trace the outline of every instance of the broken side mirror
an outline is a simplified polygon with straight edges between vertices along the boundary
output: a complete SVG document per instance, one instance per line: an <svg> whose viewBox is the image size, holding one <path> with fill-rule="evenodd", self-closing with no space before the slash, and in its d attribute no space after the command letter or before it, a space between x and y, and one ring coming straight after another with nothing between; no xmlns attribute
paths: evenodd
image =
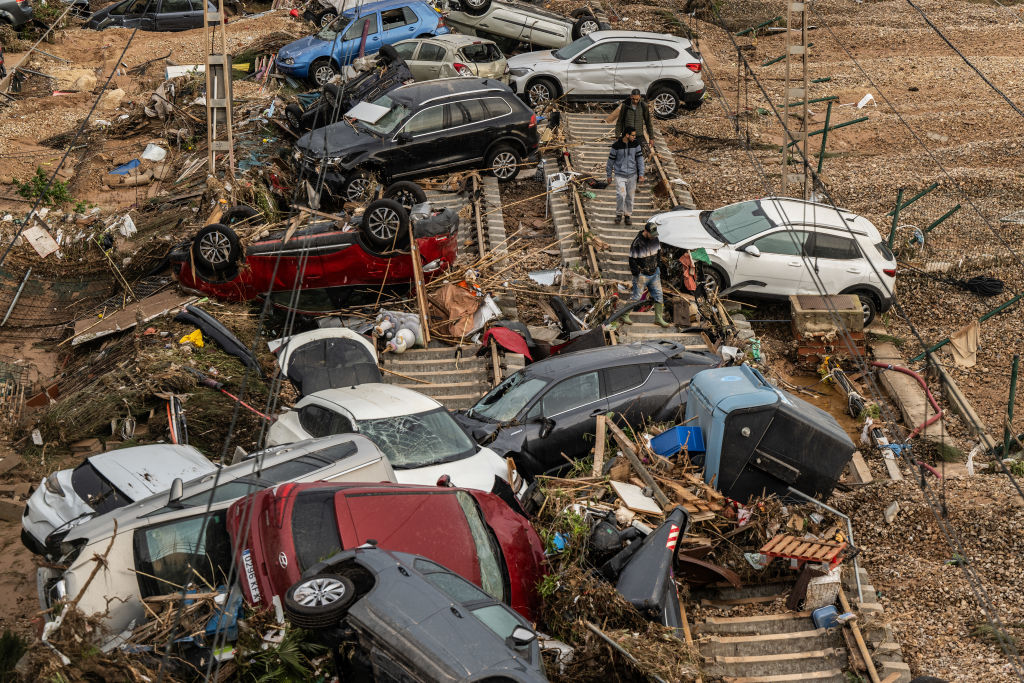
<svg viewBox="0 0 1024 683"><path fill-rule="evenodd" d="M524 626L517 626L513 631L509 637L513 646L517 648L526 647L536 640L537 634Z"/></svg>
<svg viewBox="0 0 1024 683"><path fill-rule="evenodd" d="M549 418L540 418L541 428L539 434L539 438L547 438L555 427L555 421Z"/></svg>
<svg viewBox="0 0 1024 683"><path fill-rule="evenodd" d="M175 478L170 486L167 507L180 507L180 501L183 495L183 483L181 478Z"/></svg>
<svg viewBox="0 0 1024 683"><path fill-rule="evenodd" d="M761 255L759 248L752 244L743 247L742 251L751 256L758 257Z"/></svg>
<svg viewBox="0 0 1024 683"><path fill-rule="evenodd" d="M400 144L404 144L412 141L412 137L410 133L406 132L400 132L395 136L395 141Z"/></svg>
<svg viewBox="0 0 1024 683"><path fill-rule="evenodd" d="M586 64L587 60L585 56L581 55L575 60L574 61L575 64Z"/></svg>

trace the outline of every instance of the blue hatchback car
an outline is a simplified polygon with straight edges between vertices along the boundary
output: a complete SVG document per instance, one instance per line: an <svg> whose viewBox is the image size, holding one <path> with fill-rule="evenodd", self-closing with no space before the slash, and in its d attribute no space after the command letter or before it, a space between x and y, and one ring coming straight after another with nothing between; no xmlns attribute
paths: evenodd
<svg viewBox="0 0 1024 683"><path fill-rule="evenodd" d="M308 78L321 87L358 55L365 31L366 36L364 54L374 54L383 46L411 38L439 35L450 33L442 15L425 2L418 0L385 0L366 4L346 11L316 34L288 44L279 51L276 64L280 73L299 78Z"/></svg>

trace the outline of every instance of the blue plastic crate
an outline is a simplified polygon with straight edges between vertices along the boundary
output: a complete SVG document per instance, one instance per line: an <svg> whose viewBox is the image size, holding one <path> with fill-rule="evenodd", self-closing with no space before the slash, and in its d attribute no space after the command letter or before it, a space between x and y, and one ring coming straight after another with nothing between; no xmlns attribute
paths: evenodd
<svg viewBox="0 0 1024 683"><path fill-rule="evenodd" d="M678 425L653 438L651 442L651 446L655 453L664 457L669 457L681 451L685 444L689 453L703 453L706 449L702 430L700 426Z"/></svg>

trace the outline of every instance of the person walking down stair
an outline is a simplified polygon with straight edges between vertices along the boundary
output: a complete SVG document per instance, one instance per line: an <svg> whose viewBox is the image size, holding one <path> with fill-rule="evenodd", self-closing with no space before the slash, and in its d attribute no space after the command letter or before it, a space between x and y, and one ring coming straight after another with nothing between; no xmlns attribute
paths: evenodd
<svg viewBox="0 0 1024 683"><path fill-rule="evenodd" d="M660 279L660 255L661 249L656 225L648 224L639 232L630 245L629 258L629 266L632 276L632 301L639 301L646 288L654 302L655 323L663 328L671 326L664 318L663 294ZM622 323L632 324L628 314L622 317Z"/></svg>
<svg viewBox="0 0 1024 683"><path fill-rule="evenodd" d="M638 137L643 140L643 131L646 131L648 139L653 139L653 129L649 105L644 99L639 89L633 89L631 94L621 103L616 123L616 138L620 139L628 127L637 131Z"/></svg>
<svg viewBox="0 0 1024 683"><path fill-rule="evenodd" d="M615 224L619 224L624 220L626 225L632 225L631 216L637 183L645 180L644 174L645 168L642 150L636 139L636 131L632 128L627 128L621 138L612 144L606 167L607 184L615 183L616 191L616 209Z"/></svg>

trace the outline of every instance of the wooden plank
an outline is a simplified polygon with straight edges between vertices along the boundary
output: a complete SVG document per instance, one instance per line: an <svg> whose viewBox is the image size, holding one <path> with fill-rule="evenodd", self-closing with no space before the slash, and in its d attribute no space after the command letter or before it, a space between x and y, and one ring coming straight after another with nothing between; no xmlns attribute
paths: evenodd
<svg viewBox="0 0 1024 683"><path fill-rule="evenodd" d="M604 455L606 443L606 417L603 413L596 417L595 438L595 448L592 472L592 476L601 476L604 468Z"/></svg>
<svg viewBox="0 0 1024 683"><path fill-rule="evenodd" d="M645 484L653 489L655 500L664 508L671 504L667 497L647 469L640 461L628 439L619 427L611 420L607 420L606 425L613 435L620 448Z"/></svg>
<svg viewBox="0 0 1024 683"><path fill-rule="evenodd" d="M662 514L662 509L654 499L643 494L642 488L633 484L613 480L610 483L617 496L622 499L624 506L635 512L651 514Z"/></svg>
<svg viewBox="0 0 1024 683"><path fill-rule="evenodd" d="M859 650L866 665L870 679L872 683L880 683L880 680L869 652L861 634L859 627L855 619L845 623L851 628ZM852 612L851 607L845 595L845 591L840 587L838 594L841 606L844 612Z"/></svg>
<svg viewBox="0 0 1024 683"><path fill-rule="evenodd" d="M862 454L857 449L853 454L850 464L850 471L852 483L868 484L872 482L873 478Z"/></svg>
<svg viewBox="0 0 1024 683"><path fill-rule="evenodd" d="M701 606L719 607L720 606L732 606L756 604L772 602L782 596L778 595L769 595L767 596L754 596L742 598L723 600L719 600L701 599Z"/></svg>
<svg viewBox="0 0 1024 683"><path fill-rule="evenodd" d="M678 593L677 594L681 621L684 633L684 637L686 644L692 647L694 644L684 604L684 600L678 597ZM694 679L696 683L703 683L703 679L699 675Z"/></svg>

